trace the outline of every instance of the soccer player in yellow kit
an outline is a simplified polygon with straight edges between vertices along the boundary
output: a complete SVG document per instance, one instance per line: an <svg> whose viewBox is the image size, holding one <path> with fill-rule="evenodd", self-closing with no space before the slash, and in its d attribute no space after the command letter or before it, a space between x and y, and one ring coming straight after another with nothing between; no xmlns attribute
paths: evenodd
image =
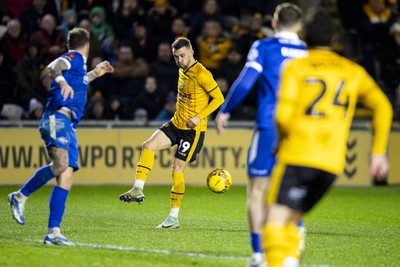
<svg viewBox="0 0 400 267"><path fill-rule="evenodd" d="M184 175L183 173L188 163L196 160L203 145L205 134L207 127L207 116L217 109L224 101L224 98L219 87L215 81L211 73L199 62L195 60L193 56L194 52L190 42L187 38L179 38L171 45L173 54L176 63L179 68L178 91L176 107L176 111L171 121L163 125L143 144L140 159L137 165L134 187L120 196L120 200L126 202L136 202L141 203L144 199L143 188L147 178L154 164L154 156L157 151L177 145L177 150L173 161L172 172L173 185L170 193L171 205L170 214L164 222L157 226L157 228L178 228L180 225L178 219L178 215L185 190Z"/></svg>
<svg viewBox="0 0 400 267"><path fill-rule="evenodd" d="M372 110L373 119L372 123L374 136L373 135L370 173L372 177L382 178L387 174L388 164L386 150L393 112L390 103L380 89L363 68L347 59L336 54L330 48L334 30L330 17L324 9L310 9L305 19L304 28L304 38L310 49L307 57L288 61L283 68L276 117L279 140L277 155L277 163L273 172L271 186L266 198L268 206L268 213L263 234L263 245L269 267L298 266L300 256L297 250L299 238L296 222L319 201L342 171L345 163L346 144L357 101L359 101Z"/></svg>

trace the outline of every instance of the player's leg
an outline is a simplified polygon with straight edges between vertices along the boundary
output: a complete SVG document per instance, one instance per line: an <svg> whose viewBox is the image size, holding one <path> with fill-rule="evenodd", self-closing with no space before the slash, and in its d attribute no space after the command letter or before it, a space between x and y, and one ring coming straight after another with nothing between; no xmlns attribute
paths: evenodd
<svg viewBox="0 0 400 267"><path fill-rule="evenodd" d="M300 257L299 245L300 239L300 235L299 230L296 225L301 218L302 214L308 212L321 198L329 188L335 179L335 175L324 171L312 168L299 166L292 166L278 163L273 172L271 186L268 193L267 199L268 207L266 223L263 234L263 245L268 261L268 266L298 266Z"/></svg>
<svg viewBox="0 0 400 267"><path fill-rule="evenodd" d="M262 246L262 229L264 224L265 214L265 205L264 196L269 184L269 176L272 168L275 162L275 156L272 154L275 137L275 130L271 128L272 129L256 129L253 135L247 158L247 171L249 178L247 190L247 209L250 237L250 242L253 253L250 261L248 265L250 267L258 267L265 266L264 252Z"/></svg>
<svg viewBox="0 0 400 267"><path fill-rule="evenodd" d="M177 158L174 158L172 170L172 177L173 183L170 194L170 212L168 216L165 221L155 228L177 228L180 226L178 218L180 208L185 191L184 171L188 163L187 162Z"/></svg>
<svg viewBox="0 0 400 267"><path fill-rule="evenodd" d="M48 222L48 231L44 240L44 244L55 245L59 245L74 246L75 244L62 235L60 229L60 225L62 221L65 209L66 201L73 182L73 167L68 167L64 172L57 177L57 182L52 191L49 203L50 209L49 217Z"/></svg>
<svg viewBox="0 0 400 267"><path fill-rule="evenodd" d="M173 163L172 172L172 176L173 184L170 195L170 207L171 205L170 213L165 221L155 228L178 228L180 225L178 220L178 216L185 191L184 171L188 163L196 160L200 152L203 145L205 136L205 132L203 132L192 130L181 130L177 129L176 134L176 138L178 146Z"/></svg>
<svg viewBox="0 0 400 267"><path fill-rule="evenodd" d="M265 221L265 214L266 208L264 200L265 200L265 193L268 187L269 183L269 179L266 177L250 177L248 184L247 191L247 212L250 234L250 242L253 253L250 263L247 265L250 267L258 267L265 266L264 255L262 244L262 239L261 235L263 226Z"/></svg>
<svg viewBox="0 0 400 267"><path fill-rule="evenodd" d="M55 176L51 169L51 165L49 164L42 167L37 170L34 174L18 191L10 193L8 196L8 201L9 201L14 219L20 224L25 224L25 221L23 213L25 208L25 204L30 194L36 191L45 184L51 179L55 177Z"/></svg>
<svg viewBox="0 0 400 267"><path fill-rule="evenodd" d="M73 171L79 169L78 164L78 147L76 135L73 129L69 128L70 124L65 127L68 134L69 142L68 152L63 149L52 147L53 166L58 166L59 171L64 170L59 174L57 175L56 184L53 189L49 202L50 210L48 222L48 231L44 241L45 244L74 246L75 244L67 239L66 237L61 234L60 227L64 214L67 198L73 183Z"/></svg>
<svg viewBox="0 0 400 267"><path fill-rule="evenodd" d="M273 172L271 184L267 197L268 206L266 222L263 233L263 245L268 263L268 266L276 267L293 266L298 266L299 258L297 250L300 239L296 225L297 220L300 218L301 214L287 204L290 200L287 193L293 188L297 188L299 180L299 173L293 167L278 163ZM302 201L305 196L304 195L294 200L296 207L301 206Z"/></svg>
<svg viewBox="0 0 400 267"><path fill-rule="evenodd" d="M136 202L141 203L145 197L143 193L143 188L149 174L153 167L154 161L154 156L157 151L167 148L171 146L171 141L167 135L161 130L157 130L150 138L143 143L142 149L139 161L137 165L134 185L132 189L120 195L120 200L126 202Z"/></svg>
<svg viewBox="0 0 400 267"><path fill-rule="evenodd" d="M53 178L60 174L66 169L68 162L68 155L66 151L69 145L69 138L64 131L64 127L60 126L66 123L70 123L68 119L59 114L53 115L44 115L39 124L39 128L42 139L43 139L48 150L49 155L52 160L52 163L38 169L35 173L19 190L8 195L8 199L11 207L13 216L16 221L21 224L25 223L23 212L24 212L25 203L30 194L35 192ZM62 148L65 152L65 154L59 155L59 161L54 162L53 153L52 151L58 147ZM61 139L64 142L60 142L60 137Z"/></svg>

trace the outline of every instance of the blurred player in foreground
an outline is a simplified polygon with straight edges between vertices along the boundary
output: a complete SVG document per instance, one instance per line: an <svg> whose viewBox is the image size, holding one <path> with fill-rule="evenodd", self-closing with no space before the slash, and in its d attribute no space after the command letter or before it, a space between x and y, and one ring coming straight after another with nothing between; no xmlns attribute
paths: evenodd
<svg viewBox="0 0 400 267"><path fill-rule="evenodd" d="M289 61L282 72L278 101L276 119L279 139L276 164L273 171L270 189L266 198L268 205L267 219L263 234L263 245L269 267L292 267L299 266L299 255L298 249L299 236L295 223L320 200L330 187L338 174L342 173L345 162L346 144L357 101L361 102L372 111L373 134L370 175L379 179L385 177L388 171L388 163L386 151L393 113L391 105L381 90L363 68L353 62L334 53L330 47L334 33L334 28L328 13L322 9L310 9L305 18L304 27L304 36L309 48L309 56Z"/></svg>
<svg viewBox="0 0 400 267"><path fill-rule="evenodd" d="M180 225L178 219L178 215L185 190L184 175L183 173L188 163L195 161L203 145L207 123L207 117L223 103L224 98L219 87L215 81L212 75L202 64L195 60L193 56L194 52L188 38L179 38L171 45L173 54L176 63L179 68L178 89L176 112L171 120L160 127L143 145L140 158L137 166L135 180L133 188L119 196L120 200L126 202L143 202L145 197L143 193L143 188L148 175L153 167L155 152L177 145L177 148L173 162L172 171L172 178L173 184L170 195L170 213L164 222L155 228L178 228Z"/></svg>
<svg viewBox="0 0 400 267"><path fill-rule="evenodd" d="M275 157L274 152L277 141L275 125L275 110L281 64L286 58L302 57L306 55L306 44L299 39L297 33L301 30L302 22L302 12L300 8L290 2L276 6L272 24L276 34L272 37L256 41L250 49L245 66L240 75L232 86L225 102L222 106L216 118L215 122L217 133L222 134L230 116L230 112L242 101L258 80L258 110L255 128L247 160L247 170L249 178L247 198L247 206L250 231L250 240L253 252L249 267L264 266L264 256L261 241L261 235L264 216L264 194L269 184L269 178L272 168L275 163Z"/></svg>
<svg viewBox="0 0 400 267"><path fill-rule="evenodd" d="M44 240L44 244L73 246L75 244L60 233L60 226L64 213L66 200L73 183L73 172L78 170L78 146L75 131L84 113L88 83L106 73L113 72L113 67L106 61L99 63L94 69L87 74L86 67L86 61L89 51L89 33L80 27L69 31L67 45L69 51L52 62L47 66L53 79L46 106L39 125L40 134L45 144L52 162L38 169L35 173L19 190L8 195L9 201L14 219L20 224L26 224L23 214L26 200L31 194L40 188L56 176L56 184L53 189L50 199L50 211L48 223L48 231Z"/></svg>

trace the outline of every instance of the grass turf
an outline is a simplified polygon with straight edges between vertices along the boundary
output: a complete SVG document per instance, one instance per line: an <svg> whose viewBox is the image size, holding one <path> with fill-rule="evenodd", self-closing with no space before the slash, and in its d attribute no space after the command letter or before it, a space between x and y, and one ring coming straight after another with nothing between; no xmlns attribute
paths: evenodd
<svg viewBox="0 0 400 267"><path fill-rule="evenodd" d="M45 187L33 194L27 202L25 214L26 226L18 225L12 218L6 198L8 193L14 191L18 187L2 186L0 190L0 266L142 266L245 266L250 252L245 204L246 187L234 186L224 194L214 194L204 187L187 187L180 215L181 229L154 229L169 213L169 186L149 186L145 188L146 200L142 205L121 203L117 196L130 188L117 186L75 186L69 196L66 212L62 225L62 232L72 241L78 243L78 247L60 247L44 246L42 242L47 228L48 202L51 187ZM304 220L307 228L306 249L301 266L333 266L337 267L368 266L400 266L400 187L356 188L337 187L332 189L328 194Z"/></svg>

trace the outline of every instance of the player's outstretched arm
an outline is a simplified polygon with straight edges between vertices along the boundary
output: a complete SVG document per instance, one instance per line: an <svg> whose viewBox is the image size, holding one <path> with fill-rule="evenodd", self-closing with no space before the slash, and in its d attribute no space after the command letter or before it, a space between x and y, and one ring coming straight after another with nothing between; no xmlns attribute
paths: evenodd
<svg viewBox="0 0 400 267"><path fill-rule="evenodd" d="M111 73L115 70L114 69L111 64L107 61L103 61L96 65L96 66L93 70L88 73L89 82L93 81L93 80L102 76L107 73Z"/></svg>
<svg viewBox="0 0 400 267"><path fill-rule="evenodd" d="M225 113L219 112L218 113L215 120L215 127L217 134L221 135L222 134L223 134L225 128L228 124L228 122L230 118L230 114L229 113Z"/></svg>

